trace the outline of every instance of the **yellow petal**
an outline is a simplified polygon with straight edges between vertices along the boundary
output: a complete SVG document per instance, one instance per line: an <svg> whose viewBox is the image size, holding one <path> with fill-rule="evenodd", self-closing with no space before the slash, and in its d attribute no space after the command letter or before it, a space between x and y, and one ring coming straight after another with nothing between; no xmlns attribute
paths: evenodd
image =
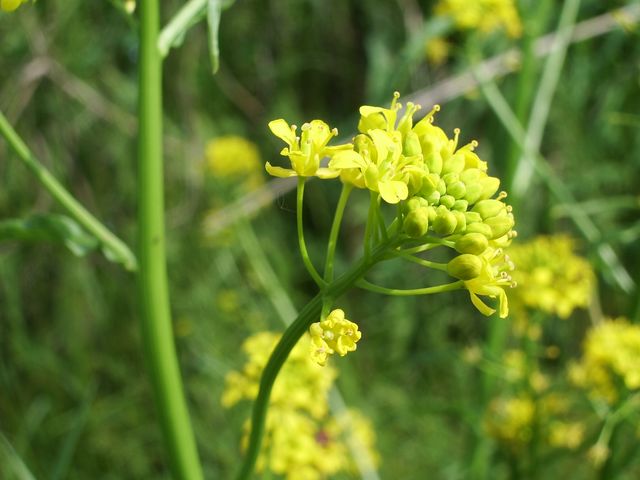
<svg viewBox="0 0 640 480"><path fill-rule="evenodd" d="M338 177L340 174L339 170L335 170L328 168L318 168L316 172L315 171L315 176L322 179L330 179Z"/></svg>
<svg viewBox="0 0 640 480"><path fill-rule="evenodd" d="M353 151L349 150L350 151L342 151L335 154L332 158L329 163L329 167L334 169L355 168L366 168L366 162L363 157L359 154Z"/></svg>
<svg viewBox="0 0 640 480"><path fill-rule="evenodd" d="M277 120L270 121L268 125L272 133L276 136L281 139L291 147L296 143L296 136L295 134L287 122L283 119L277 119Z"/></svg>
<svg viewBox="0 0 640 480"><path fill-rule="evenodd" d="M509 312L507 296L504 290L501 289L501 293L499 295L499 314L500 318L505 318L507 317Z"/></svg>
<svg viewBox="0 0 640 480"><path fill-rule="evenodd" d="M393 204L397 204L401 200L405 200L408 196L408 189L407 185L403 182L399 181L379 181L378 186L381 197L388 203Z"/></svg>
<svg viewBox="0 0 640 480"><path fill-rule="evenodd" d="M471 300L474 306L485 316L489 316L495 313L495 309L488 307L474 292L469 292Z"/></svg>
<svg viewBox="0 0 640 480"><path fill-rule="evenodd" d="M270 175L282 178L286 178L290 177L297 176L297 173L293 170L271 165L269 162L266 162L265 168Z"/></svg>

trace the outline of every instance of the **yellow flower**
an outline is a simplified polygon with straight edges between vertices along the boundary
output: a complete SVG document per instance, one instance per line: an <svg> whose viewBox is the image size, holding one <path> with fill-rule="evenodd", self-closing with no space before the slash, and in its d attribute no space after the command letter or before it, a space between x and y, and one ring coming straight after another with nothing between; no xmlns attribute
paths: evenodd
<svg viewBox="0 0 640 480"><path fill-rule="evenodd" d="M495 398L490 404L484 419L484 428L490 436L508 445L513 449L519 449L531 440L532 432L532 425L536 410L535 404L531 398L525 395L519 396Z"/></svg>
<svg viewBox="0 0 640 480"><path fill-rule="evenodd" d="M20 5L26 1L27 0L0 0L0 9L9 12L16 10Z"/></svg>
<svg viewBox="0 0 640 480"><path fill-rule="evenodd" d="M451 16L457 27L464 30L477 30L484 34L488 34L498 30L505 30L509 36L516 38L522 35L522 26L514 0L476 0L471 2L466 0L440 0L435 9L436 14Z"/></svg>
<svg viewBox="0 0 640 480"><path fill-rule="evenodd" d="M508 253L518 267L512 276L519 286L510 293L511 300L518 306L532 308L558 315L561 319L570 316L574 309L588 307L595 282L595 276L589 262L575 253L574 241L566 235L554 235L552 236L539 236L528 242L512 244L508 249Z"/></svg>
<svg viewBox="0 0 640 480"><path fill-rule="evenodd" d="M584 439L585 431L585 425L580 422L567 422L555 421L550 424L549 443L552 446L558 448L566 448L572 450L578 449Z"/></svg>
<svg viewBox="0 0 640 480"><path fill-rule="evenodd" d="M239 136L230 135L215 138L208 143L205 150L206 166L208 171L216 177L227 179L231 181L241 181L248 187L254 188L262 184L261 166L262 162L260 156L257 146L251 142Z"/></svg>
<svg viewBox="0 0 640 480"><path fill-rule="evenodd" d="M358 325L346 319L343 309L335 309L322 321L314 323L310 326L311 343L310 348L311 358L320 365L324 366L329 355L337 353L341 356L345 356L348 352L355 351L357 347L356 344L360 339L362 335L358 329Z"/></svg>
<svg viewBox="0 0 640 480"><path fill-rule="evenodd" d="M436 66L443 65L441 64L445 63L449 55L451 49L451 45L444 39L440 37L436 37L428 40L425 46L425 52L426 56L430 63Z"/></svg>
<svg viewBox="0 0 640 480"><path fill-rule="evenodd" d="M514 265L501 248L493 249L489 247L480 257L482 264L480 275L473 279L464 281L464 286L469 292L472 303L481 313L487 316L495 313L495 309L487 306L478 296L487 296L491 298L497 298L499 302L499 316L504 319L509 313L508 302L504 287L512 287L514 284L512 279L508 272L514 270Z"/></svg>
<svg viewBox="0 0 640 480"><path fill-rule="evenodd" d="M352 148L350 144L331 147L327 146L330 139L338 134L337 129L330 129L326 123L320 120L316 120L303 124L301 128L301 138L296 135L297 126L288 124L283 118L269 122L269 127L273 134L285 142L287 146L281 151L281 155L289 157L292 169L273 166L267 161L266 169L270 175L284 178L295 176L307 177L316 176L323 179L334 178L339 175L339 171L320 167L320 161L327 156L332 156L335 152Z"/></svg>
<svg viewBox="0 0 640 480"><path fill-rule="evenodd" d="M309 356L309 337L305 335L292 350L275 383L266 420L263 444L256 466L258 472L270 472L290 480L322 480L342 472L349 473L355 471L355 464L349 453L348 445L355 445L354 450L363 449L376 465L378 457L374 447L375 435L369 421L357 411L349 411L337 417L330 417L327 406L329 391L335 381L336 373L331 367L320 368ZM270 332L263 332L254 335L245 341L242 348L249 358L241 371L232 371L227 375L222 400L224 406L229 407L242 400L252 400L257 395L260 377L269 356L280 336ZM242 442L244 449L247 445L250 423L247 419Z"/></svg>
<svg viewBox="0 0 640 480"><path fill-rule="evenodd" d="M592 328L587 334L583 348L583 355L580 361L570 366L569 376L573 383L588 390L591 396L605 401L610 404L614 404L623 394L625 389L629 391L636 391L640 389L640 325L630 324L625 318L619 318L615 320L607 320Z"/></svg>

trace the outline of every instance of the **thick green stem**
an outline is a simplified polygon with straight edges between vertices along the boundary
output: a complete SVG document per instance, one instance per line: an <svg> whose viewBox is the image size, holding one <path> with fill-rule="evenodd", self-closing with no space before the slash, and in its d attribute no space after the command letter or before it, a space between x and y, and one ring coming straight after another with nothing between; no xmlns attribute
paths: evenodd
<svg viewBox="0 0 640 480"><path fill-rule="evenodd" d="M348 199L353 187L348 183L343 183L341 194L338 201L329 237L327 251L324 274L324 280L330 283L333 279L334 265L334 259L338 236L344 212Z"/></svg>
<svg viewBox="0 0 640 480"><path fill-rule="evenodd" d="M298 177L297 198L296 212L297 226L297 230L299 247L303 262L309 274L321 289L326 283L319 274L315 268L309 256L304 238L303 217L303 203L304 197L305 177Z"/></svg>
<svg viewBox="0 0 640 480"><path fill-rule="evenodd" d="M66 209L70 216L89 232L98 239L103 249L112 258L123 264L126 269L132 271L137 270L137 262L133 253L125 243L117 237L98 220L68 192L56 178L40 163L10 124L2 112L0 110L0 132L14 152L60 205Z"/></svg>
<svg viewBox="0 0 640 480"><path fill-rule="evenodd" d="M308 328L317 319L322 307L322 301L324 297L336 298L348 291L373 265L379 261L387 250L392 247L392 241L381 243L371 251L370 255L361 259L356 265L328 285L301 310L297 318L286 330L272 353L262 374L259 391L253 407L251 430L246 456L237 480L245 480L250 478L255 467L263 436L270 394L277 375L292 349Z"/></svg>
<svg viewBox="0 0 640 480"><path fill-rule="evenodd" d="M183 390L174 341L170 312L165 249L162 139L161 58L157 49L159 14L158 0L140 0L139 138L138 167L138 196L139 262L138 291L144 353L154 389L154 399L160 418L173 478L183 480L201 480L203 477Z"/></svg>

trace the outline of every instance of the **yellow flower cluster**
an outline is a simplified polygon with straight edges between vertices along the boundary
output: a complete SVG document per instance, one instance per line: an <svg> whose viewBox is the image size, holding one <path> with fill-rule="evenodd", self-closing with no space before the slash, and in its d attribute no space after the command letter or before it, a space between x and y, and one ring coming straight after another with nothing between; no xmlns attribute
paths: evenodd
<svg viewBox="0 0 640 480"><path fill-rule="evenodd" d="M514 0L476 0L472 1L462 0L440 0L435 9L436 15L446 15L451 17L458 28L466 30L477 30L482 33L488 34L503 29L512 38L520 37L522 33L522 24Z"/></svg>
<svg viewBox="0 0 640 480"><path fill-rule="evenodd" d="M337 353L341 356L345 356L348 352L355 351L357 347L356 344L360 339L362 335L358 328L357 324L346 319L343 309L335 309L327 315L325 319L319 322L313 323L310 327L309 332L311 336L311 347L310 345L311 358L321 366L325 365L329 355Z"/></svg>
<svg viewBox="0 0 640 480"><path fill-rule="evenodd" d="M519 268L512 274L519 287L510 293L510 300L517 305L540 310L557 315L561 318L569 317L575 308L588 307L595 281L595 276L589 262L575 253L574 241L566 235L555 235L551 236L539 236L529 242L512 244L507 251Z"/></svg>
<svg viewBox="0 0 640 480"><path fill-rule="evenodd" d="M630 324L624 317L613 320L607 320L593 327L588 333L584 343L582 360L570 366L569 377L577 386L587 389L592 397L603 400L610 404L615 404L621 397L625 391L637 391L640 387L640 325Z"/></svg>
<svg viewBox="0 0 640 480"><path fill-rule="evenodd" d="M258 149L255 144L239 136L230 135L216 138L208 143L205 150L206 168L213 176L242 183L244 187L251 189L259 186L264 182L261 174L262 162Z"/></svg>
<svg viewBox="0 0 640 480"><path fill-rule="evenodd" d="M257 463L257 469L262 472L269 471L290 480L308 480L323 479L341 472L351 472L355 469L353 461L348 452L347 441L353 438L374 460L378 457L374 451L375 435L367 419L354 410L344 417L333 418L329 416L327 405L329 392L336 378L336 371L330 367L321 368L309 357L310 339L305 335L292 350L273 387L266 424L263 448ZM226 377L222 403L226 407L230 407L242 400L252 400L257 396L261 374L273 349L281 336L271 332L261 332L247 339L241 347L249 359L241 371L232 371ZM246 446L249 424L247 422L243 442Z"/></svg>
<svg viewBox="0 0 640 480"><path fill-rule="evenodd" d="M0 10L6 11L9 12L16 10L21 4L26 2L26 0L0 0Z"/></svg>
<svg viewBox="0 0 640 480"><path fill-rule="evenodd" d="M433 125L434 114L440 109L436 106L414 126L413 116L422 107L409 102L398 119L402 106L398 101L399 95L396 91L390 107L364 106L360 107L359 134L348 144L328 147L327 143L335 134L323 121L315 120L302 126L302 137L296 137L296 126L290 126L282 119L270 122L270 129L288 145L281 153L290 158L292 170L266 164L267 172L277 176L317 176L321 178L339 178L344 182L375 193L388 204L401 204L403 213L400 220L408 237L418 240L430 233L439 236L443 244L455 248L461 255L450 265L449 274L465 282L473 303L483 314L488 315L496 311L480 301L479 296L498 298L502 318L508 314L507 299L503 289L513 285L509 272L513 269L513 264L503 250L516 235L511 207L504 203L505 191L492 198L499 189L500 179L487 175L487 164L474 153L477 141L458 148L459 129L455 129L453 138L449 138L443 130ZM324 155L330 158L327 168L320 168L320 160Z"/></svg>

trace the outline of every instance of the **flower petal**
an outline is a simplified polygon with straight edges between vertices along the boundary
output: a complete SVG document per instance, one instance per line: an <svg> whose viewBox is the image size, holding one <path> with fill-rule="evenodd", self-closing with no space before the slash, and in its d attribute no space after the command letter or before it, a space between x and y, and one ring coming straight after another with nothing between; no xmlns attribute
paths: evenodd
<svg viewBox="0 0 640 480"><path fill-rule="evenodd" d="M401 200L405 200L408 196L408 187L404 182L391 180L393 181L378 181L378 187L381 197L388 203L393 204L397 204Z"/></svg>
<svg viewBox="0 0 640 480"><path fill-rule="evenodd" d="M489 316L495 313L495 309L489 307L474 293L469 291L470 297L473 304L484 316Z"/></svg>
<svg viewBox="0 0 640 480"><path fill-rule="evenodd" d="M270 121L268 125L272 133L286 143L291 147L293 147L297 141L296 136L294 132L287 122L283 119L277 119L277 120Z"/></svg>
<svg viewBox="0 0 640 480"><path fill-rule="evenodd" d="M358 153L351 150L347 150L345 151L341 151L335 154L332 158L329 163L329 167L334 169L355 168L365 168L367 164L363 157Z"/></svg>
<svg viewBox="0 0 640 480"><path fill-rule="evenodd" d="M265 167L266 170L270 175L282 178L286 178L290 177L297 176L297 173L293 170L271 165L269 162L266 162Z"/></svg>
<svg viewBox="0 0 640 480"><path fill-rule="evenodd" d="M316 176L322 179L330 179L338 177L340 175L340 171L331 169L329 168L318 168L315 174L315 176Z"/></svg>

